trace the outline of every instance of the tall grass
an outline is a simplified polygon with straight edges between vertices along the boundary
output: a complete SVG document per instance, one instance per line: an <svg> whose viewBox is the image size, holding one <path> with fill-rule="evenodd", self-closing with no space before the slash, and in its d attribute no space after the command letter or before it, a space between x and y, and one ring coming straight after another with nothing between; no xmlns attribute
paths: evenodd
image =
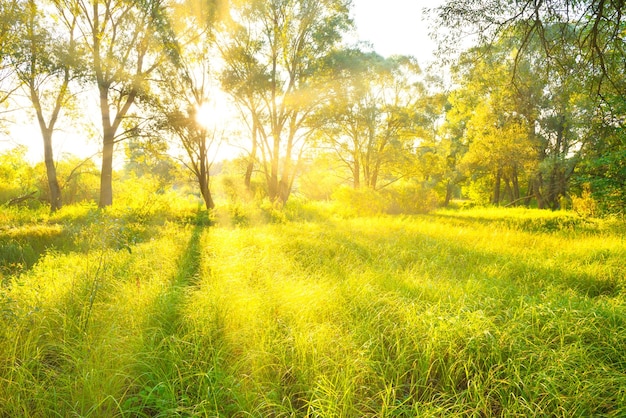
<svg viewBox="0 0 626 418"><path fill-rule="evenodd" d="M37 262L0 289L0 416L165 416L308 416L312 417L513 416L621 416L626 414L626 296L624 288L626 249L623 224L536 211L506 210L447 212L407 217L337 217L300 206L284 213L275 224L209 226L201 222L145 222L137 226L128 218L104 214L85 221L75 235L78 244L62 250L44 252ZM296 220L295 213L306 213L305 221Z"/></svg>

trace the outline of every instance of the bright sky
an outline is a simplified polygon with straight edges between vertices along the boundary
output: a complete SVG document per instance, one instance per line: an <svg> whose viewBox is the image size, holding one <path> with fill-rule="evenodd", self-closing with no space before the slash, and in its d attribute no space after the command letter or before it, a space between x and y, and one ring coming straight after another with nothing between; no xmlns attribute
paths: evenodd
<svg viewBox="0 0 626 418"><path fill-rule="evenodd" d="M432 8L441 4L443 0L353 0L353 16L356 26L358 37L362 40L372 43L375 51L384 56L396 54L414 55L422 67L433 60L433 53L435 49L435 44L429 37L429 23L423 19L424 16L422 12L425 7Z"/></svg>

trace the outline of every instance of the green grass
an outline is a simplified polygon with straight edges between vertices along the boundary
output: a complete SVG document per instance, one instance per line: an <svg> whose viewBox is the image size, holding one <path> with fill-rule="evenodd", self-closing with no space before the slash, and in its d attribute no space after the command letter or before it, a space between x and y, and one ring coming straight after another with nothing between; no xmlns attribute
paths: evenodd
<svg viewBox="0 0 626 418"><path fill-rule="evenodd" d="M626 247L624 223L613 220L586 220L571 214L518 209L450 211L411 217L340 217L323 210L300 206L270 218L278 223L230 222L227 214L217 215L218 225L185 215L146 217L71 208L55 218L21 217L2 233L32 247L36 260L26 268L9 272L0 291L0 416L170 417L175 416L308 417L519 416L626 416Z"/></svg>

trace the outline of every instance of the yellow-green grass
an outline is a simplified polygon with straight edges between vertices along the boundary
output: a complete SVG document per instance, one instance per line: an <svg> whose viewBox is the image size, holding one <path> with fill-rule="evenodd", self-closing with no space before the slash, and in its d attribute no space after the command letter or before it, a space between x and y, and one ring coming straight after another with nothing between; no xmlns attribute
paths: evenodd
<svg viewBox="0 0 626 418"><path fill-rule="evenodd" d="M463 212L445 211L423 216L349 218L316 216L305 222L278 217L281 223L241 227L166 223L141 231L142 240L114 240L124 226L106 216L82 226L82 244L67 252L51 251L0 291L0 416L242 416L378 417L387 416L620 416L626 415L626 249L623 224L617 221L584 220L571 214L523 210L472 210Z"/></svg>

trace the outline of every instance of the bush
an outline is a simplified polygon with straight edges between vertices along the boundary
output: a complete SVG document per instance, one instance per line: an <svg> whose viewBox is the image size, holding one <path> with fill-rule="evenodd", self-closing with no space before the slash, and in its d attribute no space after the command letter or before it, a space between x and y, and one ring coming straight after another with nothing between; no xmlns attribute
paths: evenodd
<svg viewBox="0 0 626 418"><path fill-rule="evenodd" d="M572 209L579 215L585 217L594 217L598 215L598 207L597 203L592 194L590 185L587 183L582 186L584 187L580 196L572 196Z"/></svg>
<svg viewBox="0 0 626 418"><path fill-rule="evenodd" d="M339 204L338 212L343 215L354 216L361 216L381 214L386 211L388 204L385 198L377 191L367 188L354 189L346 186L342 186L335 191L332 197Z"/></svg>
<svg viewBox="0 0 626 418"><path fill-rule="evenodd" d="M434 190L421 184L413 183L400 183L382 191L382 193L388 202L387 212L391 214L406 214L427 213L437 208L439 198Z"/></svg>

